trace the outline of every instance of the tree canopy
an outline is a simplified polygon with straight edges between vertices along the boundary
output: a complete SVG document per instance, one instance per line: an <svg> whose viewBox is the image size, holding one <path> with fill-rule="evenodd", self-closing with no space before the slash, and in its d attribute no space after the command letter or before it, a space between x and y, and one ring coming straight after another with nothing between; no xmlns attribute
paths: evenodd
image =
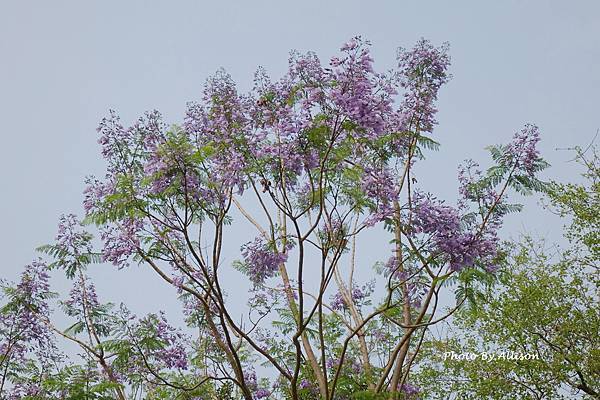
<svg viewBox="0 0 600 400"><path fill-rule="evenodd" d="M5 283L0 324L1 396L32 399L334 399L419 398L427 387L417 380L422 349L432 327L444 322L465 304L478 303L486 286L514 261L517 269L531 254L506 255L498 232L506 214L522 210L511 198L549 189L537 176L547 165L538 152L539 129L530 123L516 130L510 142L489 147L491 158L488 169L469 159L457 171L458 198L448 202L419 185L421 160L440 148L434 138L438 92L449 79L449 48L420 39L412 49L398 49L396 68L386 73L375 71L369 42L357 36L342 46L339 54L323 64L316 54L291 52L287 74L275 81L261 68L256 72L252 91L240 94L230 76L222 70L207 80L201 101L189 103L183 123L168 126L157 111L149 112L128 128L112 110L97 129L106 171L103 177L88 177L83 200L85 216L61 216L56 241L39 249L48 256L27 266L17 284ZM88 271L100 262L122 269L142 265L178 291L187 326L174 326L161 310L139 318L124 305L114 305L97 292ZM360 245L369 231L378 233L390 248L374 266L359 265L356 253L370 250ZM254 231L241 246L235 263L227 262L224 254L234 231L244 224ZM62 271L72 285L71 293L52 293L48 271ZM232 274L242 274L248 280L248 291L227 292L224 284ZM499 298L507 314L520 307L518 295L507 289ZM80 359L65 356L57 343L65 339L79 347ZM542 279L529 273L510 277L514 291L528 286L528 279ZM574 229L572 235L586 243L595 240L597 232ZM492 303L481 310L481 326L502 335L485 315ZM554 325L559 314L573 311L558 307L546 315ZM541 286L527 294L535 302L544 294ZM58 312L72 321L70 326L56 325ZM555 188L553 202L566 204L559 195L570 191ZM443 308L443 298L455 293L456 303ZM595 210L582 205L576 212L583 217ZM592 367L574 360L585 375ZM577 300L578 293L565 289L566 298ZM543 285L561 287L548 276ZM247 308L242 316L236 307L241 303Z"/></svg>

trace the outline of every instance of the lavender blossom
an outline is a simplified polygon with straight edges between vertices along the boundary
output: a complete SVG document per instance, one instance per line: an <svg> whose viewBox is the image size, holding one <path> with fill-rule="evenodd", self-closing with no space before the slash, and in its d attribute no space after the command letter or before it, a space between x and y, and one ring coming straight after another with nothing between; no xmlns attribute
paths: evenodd
<svg viewBox="0 0 600 400"><path fill-rule="evenodd" d="M447 72L450 61L448 54L448 45L446 44L439 48L434 48L428 40L421 39L411 51L404 49L399 49L397 59L400 72L402 85L406 90L401 108L404 120L404 124L407 128L418 129L425 132L431 132L436 123L435 116L437 110L434 105L440 87L451 79Z"/></svg>
<svg viewBox="0 0 600 400"><path fill-rule="evenodd" d="M91 243L91 235L87 232L83 230L83 225L79 222L74 214L69 214L67 215L62 215L59 220L58 233L55 239L60 248L73 253L75 255L79 255L82 250L88 252L92 252Z"/></svg>
<svg viewBox="0 0 600 400"><path fill-rule="evenodd" d="M272 244L266 242L261 236L252 241L242 246L242 254L244 258L244 262L249 276L252 282L256 285L262 284L266 279L275 275L280 265L286 262L288 256L287 251L291 246L290 242L282 252L276 250Z"/></svg>
<svg viewBox="0 0 600 400"><path fill-rule="evenodd" d="M368 298L372 293L374 289L375 281L371 281L364 285L359 287L355 285L350 292L351 300L353 304L359 307L363 305ZM332 296L330 305L333 310L340 311L349 309L349 306L346 301L342 293L339 291Z"/></svg>
<svg viewBox="0 0 600 400"><path fill-rule="evenodd" d="M386 125L386 118L392 111L393 97L396 93L395 88L373 70L373 60L369 51L370 42L363 40L359 37L355 37L340 49L344 54L343 58L333 58L330 63L333 68L332 79L337 83L331 90L330 95L333 102L339 109L360 127L365 138L372 140L378 139L383 132Z"/></svg>
<svg viewBox="0 0 600 400"><path fill-rule="evenodd" d="M515 133L513 140L506 148L506 152L512 159L513 164L515 168L524 172L529 176L533 176L536 171L536 163L540 158L539 151L537 148L540 138L539 128L536 126L528 123L523 129Z"/></svg>
<svg viewBox="0 0 600 400"><path fill-rule="evenodd" d="M461 219L457 209L431 198L417 193L414 197L414 217L412 234L428 234L433 246L431 252L443 255L448 262L450 269L457 270L474 265L475 261L480 261L489 268L492 260L496 255L498 242L494 225L489 225L481 232L474 228L473 231L466 231L461 224Z"/></svg>
<svg viewBox="0 0 600 400"><path fill-rule="evenodd" d="M3 286L3 294L8 301L2 308L0 315L0 349L1 361L5 368L25 365L34 360L47 367L54 362L58 362L60 358L53 336L46 322L49 320L51 311L47 301L51 294L49 283L48 266L39 259L26 266L17 285L12 288ZM34 385L22 385L17 382L12 392L13 396L35 394L38 388Z"/></svg>
<svg viewBox="0 0 600 400"><path fill-rule="evenodd" d="M407 397L408 398L414 398L420 393L420 389L416 386L409 383L405 383L400 386L400 391L404 393Z"/></svg>
<svg viewBox="0 0 600 400"><path fill-rule="evenodd" d="M163 312L159 314L150 314L139 322L137 329L138 333L131 339L138 342L140 338L136 336L147 335L158 341L158 345L150 345L147 349L143 349L147 358L156 362L158 368L185 370L189 367L187 352L188 345L187 338L182 332L169 324Z"/></svg>
<svg viewBox="0 0 600 400"><path fill-rule="evenodd" d="M136 219L130 218L125 220L121 224L114 226L108 226L103 228L101 232L101 238L104 244L102 251L103 260L110 262L114 265L123 268L128 266L131 256L135 254L140 246L140 233L143 226L142 222Z"/></svg>

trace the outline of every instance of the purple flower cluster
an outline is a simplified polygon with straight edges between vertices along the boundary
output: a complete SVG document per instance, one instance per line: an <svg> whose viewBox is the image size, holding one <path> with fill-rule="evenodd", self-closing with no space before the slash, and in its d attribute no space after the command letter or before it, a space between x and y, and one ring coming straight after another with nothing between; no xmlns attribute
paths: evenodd
<svg viewBox="0 0 600 400"><path fill-rule="evenodd" d="M46 326L42 323L42 319L47 318L50 312L46 299L50 289L49 280L48 268L46 264L39 259L26 266L16 290L20 302L16 325L22 328L28 338L34 339L43 337L47 332Z"/></svg>
<svg viewBox="0 0 600 400"><path fill-rule="evenodd" d="M44 365L59 356L55 345L53 336L45 323L50 317L50 308L47 302L49 295L49 278L47 265L39 259L26 266L17 285L10 292L8 297L9 303L4 305L0 318L0 359L7 369L9 364L18 365L24 365L30 358L34 357ZM12 393L33 393L36 389L31 385L16 385Z"/></svg>
<svg viewBox="0 0 600 400"><path fill-rule="evenodd" d="M374 281L372 281L367 284L361 287L355 285L350 292L352 303L360 307L364 301L370 296L374 289ZM349 306L340 291L338 291L332 296L330 305L332 309L338 311L347 310Z"/></svg>
<svg viewBox="0 0 600 400"><path fill-rule="evenodd" d="M114 110L109 110L109 116L102 119L97 130L100 136L98 142L102 148L102 154L108 164L108 175L113 178L118 174L127 172L134 167L135 160L137 156L144 152L153 150L158 142L163 138L163 132L165 128L161 115L158 111L148 112L142 117L132 126L128 128L124 128L120 121L120 118Z"/></svg>
<svg viewBox="0 0 600 400"><path fill-rule="evenodd" d="M94 283L83 277L81 277L71 290L69 294L69 298L63 303L70 309L79 311L84 309L92 310L98 307L99 303Z"/></svg>
<svg viewBox="0 0 600 400"><path fill-rule="evenodd" d="M401 111L403 116L405 129L418 129L425 132L431 132L436 122L435 117L436 109L434 104L437 99L439 88L450 79L447 70L450 64L450 58L448 54L448 45L446 44L436 49L428 40L421 39L412 50L400 49L397 57L402 86L405 90Z"/></svg>
<svg viewBox="0 0 600 400"><path fill-rule="evenodd" d="M86 187L83 192L84 196L83 206L87 216L99 211L102 210L102 201L108 196L115 193L115 181L108 176L106 181L102 181L92 176L86 177Z"/></svg>
<svg viewBox="0 0 600 400"><path fill-rule="evenodd" d="M18 400L30 398L37 398L44 395L44 391L38 382L18 382L12 387L11 387L5 399L8 400Z"/></svg>
<svg viewBox="0 0 600 400"><path fill-rule="evenodd" d="M536 172L535 163L541 158L537 146L540 140L540 135L539 128L536 126L528 123L524 128L517 132L515 134L511 143L507 146L506 151L512 160L513 164L515 168L522 171L531 176Z"/></svg>
<svg viewBox="0 0 600 400"><path fill-rule="evenodd" d="M91 235L87 232L83 230L83 226L74 214L69 214L67 215L63 215L59 218L58 231L57 235L55 238L59 247L66 250L70 250L74 253L79 254L82 249L88 252L92 251L90 240L91 240Z"/></svg>
<svg viewBox="0 0 600 400"><path fill-rule="evenodd" d="M167 154L156 152L151 154L144 166L144 173L148 176L152 177L152 182L150 188L150 193L157 195L160 194L173 184L177 177L177 170L172 169L172 167L169 159L168 159L171 154ZM174 163L177 163L179 157L175 156Z"/></svg>
<svg viewBox="0 0 600 400"><path fill-rule="evenodd" d="M352 357L345 357L344 368L348 368L348 372L358 374L362 371L362 366L356 358ZM326 360L326 369L333 370L339 367L340 361L339 359L335 359L329 356Z"/></svg>
<svg viewBox="0 0 600 400"><path fill-rule="evenodd" d="M272 392L266 388L260 387L258 381L256 373L251 367L243 372L245 384L252 392L253 398L257 400L268 398Z"/></svg>
<svg viewBox="0 0 600 400"><path fill-rule="evenodd" d="M343 236L345 231L345 227L342 219L334 217L324 219L321 229L330 237L336 237Z"/></svg>
<svg viewBox="0 0 600 400"><path fill-rule="evenodd" d="M373 61L369 49L370 43L363 40L359 37L355 37L343 46L341 50L344 54L343 58L333 57L330 63L333 69L330 79L336 84L331 88L330 96L332 101L349 119L357 124L363 131L364 137L370 140L374 140L380 137L386 127L387 118L392 112L393 96L397 94L393 83L383 75L376 74L373 69Z"/></svg>
<svg viewBox="0 0 600 400"><path fill-rule="evenodd" d="M288 190L297 190L298 177L304 172L316 167L319 163L318 151L308 143L306 132L314 125L312 112L318 112L318 104L323 101L324 72L317 57L311 53L302 56L294 52L290 58L288 75L276 82L271 82L263 70L259 70L255 77L255 85L252 95L253 101L250 113L256 133L252 137L252 146L248 149L254 158L265 163L265 170L278 181L285 179L285 184Z"/></svg>
<svg viewBox="0 0 600 400"><path fill-rule="evenodd" d="M104 261L110 262L114 265L123 268L128 266L131 256L135 254L140 246L140 236L143 226L142 221L131 218L123 220L119 225L112 225L104 227L101 231L101 238L103 241L102 257Z"/></svg>
<svg viewBox="0 0 600 400"><path fill-rule="evenodd" d="M415 235L422 234L428 235L431 243L430 251L444 256L452 270L459 270L465 267L473 266L476 261L480 262L487 268L493 269L491 262L497 252L498 239L493 225L489 225L484 231L480 231L475 228L468 230L462 226L458 210L433 198L417 193L414 197L414 205L413 230L411 234Z"/></svg>
<svg viewBox="0 0 600 400"><path fill-rule="evenodd" d="M416 396L420 393L420 389L416 386L409 383L405 383L400 386L400 391L404 393L406 397L410 399L415 397Z"/></svg>
<svg viewBox="0 0 600 400"><path fill-rule="evenodd" d="M289 241L286 248L281 251L277 251L273 244L265 241L261 236L252 241L242 246L241 250L247 272L252 282L256 285L262 284L266 279L275 275L280 265L287 261L288 254L287 252L291 247Z"/></svg>
<svg viewBox="0 0 600 400"><path fill-rule="evenodd" d="M130 258L140 246L140 235L145 223L141 217L132 217L131 213L115 212L117 209L129 207L134 197L148 195L148 190L143 182L149 178L142 168L166 139L165 128L161 115L155 111L147 113L127 129L122 125L118 116L114 111L110 110L109 115L101 121L98 130L100 137L98 141L102 147L102 154L108 163L105 179L99 179L92 176L87 178L83 205L87 216L99 217L102 222L100 226L100 235L103 242L102 259L120 267L127 266ZM125 187L128 193L123 193Z"/></svg>
<svg viewBox="0 0 600 400"><path fill-rule="evenodd" d="M363 174L361 178L361 187L368 199L372 201L374 205L374 210L364 223L368 226L371 226L386 219L393 215L394 210L392 205L394 200L398 199L398 189L397 184L398 180L390 170L384 167L378 168L371 166L365 166Z"/></svg>
<svg viewBox="0 0 600 400"><path fill-rule="evenodd" d="M500 200L498 194L491 185L485 184L483 174L477 163L471 160L466 160L464 165L460 165L458 170L459 192L460 196L459 203L459 209L467 209L467 202L473 202L478 204L483 208L488 209L493 206L496 202Z"/></svg>
<svg viewBox="0 0 600 400"><path fill-rule="evenodd" d="M391 256L384 265L383 272L385 276L391 276L400 283L404 284L407 292L410 304L415 307L421 307L421 300L425 290L424 286L419 284L419 276L417 266L413 263L405 262L401 269L398 260L396 256Z"/></svg>
<svg viewBox="0 0 600 400"><path fill-rule="evenodd" d="M216 75L206 81L202 103L189 103L184 124L185 131L193 137L194 142L201 146L209 145L214 147L216 151L210 160L211 178L226 192L228 188L237 188L239 194L243 192L246 179L244 168L247 162L244 152L245 147L250 139L247 134L250 122L247 114L249 100L239 95L231 76L223 70L219 70Z"/></svg>
<svg viewBox="0 0 600 400"><path fill-rule="evenodd" d="M210 203L216 200L215 193L207 188L203 183L203 179L202 175L196 166L190 161L193 156L194 148L186 146L173 146L166 143L159 143L159 146L148 156L143 167L143 172L149 179L150 183L148 189L150 196L159 196L164 195L166 191L170 189L172 193L183 193L184 196L191 201Z"/></svg>
<svg viewBox="0 0 600 400"><path fill-rule="evenodd" d="M188 363L184 345L180 343L181 335L180 333L175 333L175 329L168 325L162 319L157 326L157 338L166 344L166 348L158 354L158 358L164 362L167 368L187 369Z"/></svg>
<svg viewBox="0 0 600 400"><path fill-rule="evenodd" d="M135 124L127 128L123 127L118 116L115 111L109 109L109 116L102 119L97 130L100 136L98 141L102 148L102 154L108 164L107 173L103 181L93 177L87 177L86 182L87 186L84 192L85 197L84 206L87 214L94 212L102 211L102 201L109 195L115 193L116 183L120 177L125 176L133 172L141 170L141 160L155 152L159 144L165 141L165 125L159 112L155 111L148 112L137 120Z"/></svg>
<svg viewBox="0 0 600 400"><path fill-rule="evenodd" d="M317 385L309 380L305 378L303 378L300 382L298 386L301 390L305 391L316 397L317 396L319 395L319 389Z"/></svg>
<svg viewBox="0 0 600 400"><path fill-rule="evenodd" d="M153 330L153 337L160 342L160 348L156 349L150 349L150 355L160 363L163 368L186 370L188 367L188 360L186 350L185 336L181 331L168 324L165 316L162 312L160 315L152 315L142 320L141 324Z"/></svg>
<svg viewBox="0 0 600 400"><path fill-rule="evenodd" d="M265 388L259 388L255 390L253 394L254 399L262 399L267 398L271 395L271 391Z"/></svg>
<svg viewBox="0 0 600 400"><path fill-rule="evenodd" d="M129 147L132 145L130 131L124 128L120 121L120 118L114 110L109 110L109 115L103 118L98 126L97 131L100 135L98 142L102 148L101 152L103 156L109 163L109 168L115 172L119 170L115 162L114 162L119 149Z"/></svg>
<svg viewBox="0 0 600 400"><path fill-rule="evenodd" d="M380 168L376 168L369 166L365 166L362 178L361 186L367 196L381 204L386 204L396 199L398 195L397 180L389 169L384 167Z"/></svg>
<svg viewBox="0 0 600 400"><path fill-rule="evenodd" d="M377 328L375 328L370 330L369 334L371 335L375 342L382 343L386 342L389 338L389 336L383 329Z"/></svg>
<svg viewBox="0 0 600 400"><path fill-rule="evenodd" d="M348 308L341 292L336 292L332 297L330 303L330 305L333 310L340 311Z"/></svg>

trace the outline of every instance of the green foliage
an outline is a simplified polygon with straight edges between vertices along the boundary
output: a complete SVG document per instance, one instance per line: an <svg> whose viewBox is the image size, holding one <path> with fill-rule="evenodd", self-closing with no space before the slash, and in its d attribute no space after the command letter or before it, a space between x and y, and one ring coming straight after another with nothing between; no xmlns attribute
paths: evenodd
<svg viewBox="0 0 600 400"><path fill-rule="evenodd" d="M589 147L587 153L576 147L576 160L585 167L587 171L582 175L588 184L563 183L553 182L549 190L551 204L561 216L571 216L572 221L565 235L576 248L582 247L588 251L592 260L600 258L600 162L596 147Z"/></svg>
<svg viewBox="0 0 600 400"><path fill-rule="evenodd" d="M66 275L69 279L73 279L80 270L85 269L88 265L102 262L102 257L100 253L92 252L85 252L76 254L72 254L66 249L57 245L42 245L35 250L53 257L54 261L48 264L48 268L59 268L64 270ZM91 234L88 239L91 240Z"/></svg>
<svg viewBox="0 0 600 400"><path fill-rule="evenodd" d="M114 400L114 394L115 384L105 380L96 371L95 367L92 365L83 366L73 365L64 368L54 375L50 376L43 381L42 387L48 394L47 396L31 398L47 399L51 398L50 394L55 394L59 398L67 400Z"/></svg>

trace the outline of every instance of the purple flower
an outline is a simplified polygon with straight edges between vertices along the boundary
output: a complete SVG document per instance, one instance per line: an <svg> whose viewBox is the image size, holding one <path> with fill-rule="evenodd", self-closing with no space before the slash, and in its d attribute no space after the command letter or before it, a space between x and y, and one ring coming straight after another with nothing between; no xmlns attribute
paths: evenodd
<svg viewBox="0 0 600 400"><path fill-rule="evenodd" d="M343 58L333 58L330 63L333 68L331 78L335 83L330 91L330 97L332 101L351 121L355 122L359 130L359 134L370 140L374 140L380 137L386 127L387 117L392 112L393 96L397 93L391 82L382 76L375 73L373 69L373 62L369 49L370 43L363 40L359 37L355 37L340 49L345 53Z"/></svg>
<svg viewBox="0 0 600 400"><path fill-rule="evenodd" d="M267 390L269 389L262 388L258 388L253 394L253 397L256 399L260 399L267 398L271 395L271 391Z"/></svg>
<svg viewBox="0 0 600 400"><path fill-rule="evenodd" d="M394 211L392 204L398 197L398 192L397 179L391 171L385 167L377 168L370 166L364 168L364 172L361 178L361 188L369 200L371 200L374 206L370 215L365 221L366 226L372 226L379 222L383 221L393 215Z"/></svg>
<svg viewBox="0 0 600 400"><path fill-rule="evenodd" d="M92 237L91 234L85 231L82 224L73 213L66 215L62 215L59 220L57 237L56 235L57 246L63 250L77 256L83 252L92 253L91 241Z"/></svg>
<svg viewBox="0 0 600 400"><path fill-rule="evenodd" d="M35 360L41 362L44 366L51 362L57 362L60 355L56 347L52 333L45 322L49 319L51 311L47 301L50 296L48 266L39 259L26 266L17 285L13 288L2 287L2 297L6 297L9 303L3 305L3 309L0 315L0 352L4 366L15 365L24 365L30 361ZM34 386L18 386L14 388L16 393L29 393L28 389L35 390Z"/></svg>
<svg viewBox="0 0 600 400"><path fill-rule="evenodd" d="M528 123L523 129L515 133L513 140L506 148L506 152L512 159L513 164L515 168L524 172L530 176L533 176L536 171L536 162L541 159L537 148L540 138L539 128L536 126Z"/></svg>
<svg viewBox="0 0 600 400"><path fill-rule="evenodd" d="M252 242L245 244L241 249L246 270L252 282L256 285L261 284L267 279L275 275L280 265L286 262L288 256L287 251L291 247L291 243L288 243L285 249L278 251L272 243L267 243L262 237L258 237Z"/></svg>
<svg viewBox="0 0 600 400"><path fill-rule="evenodd" d="M420 393L420 389L416 386L413 385L409 383L405 383L400 386L400 391L404 393L408 398L412 398Z"/></svg>
<svg viewBox="0 0 600 400"><path fill-rule="evenodd" d="M188 361L186 348L188 347L186 336L179 330L169 324L163 312L158 315L152 314L141 320L138 327L144 332L148 329L147 333L139 333L138 336L141 334L147 334L159 342L158 346L153 345L145 349L146 357L150 357L157 362L160 368L186 370L188 367ZM136 336L134 340L140 340Z"/></svg>
<svg viewBox="0 0 600 400"><path fill-rule="evenodd" d="M15 384L10 389L6 398L6 400L19 400L25 398L35 398L41 395L44 395L44 392L41 386L36 382L32 382L22 383L20 382Z"/></svg>
<svg viewBox="0 0 600 400"><path fill-rule="evenodd" d="M459 208L463 209L467 209L467 202L471 202L479 204L483 208L488 209L494 205L499 199L498 195L492 186L484 181L483 173L479 168L478 164L471 160L466 160L464 165L460 165L458 170L459 192L460 196L459 203Z"/></svg>
<svg viewBox="0 0 600 400"><path fill-rule="evenodd" d="M397 59L401 77L401 84L406 89L401 107L404 127L414 130L418 129L424 132L431 132L436 123L435 116L437 110L434 105L440 87L449 81L450 77L447 72L450 62L450 58L448 54L448 45L445 44L439 48L434 48L428 40L421 39L411 51L399 48Z"/></svg>
<svg viewBox="0 0 600 400"><path fill-rule="evenodd" d="M300 381L299 385L299 389L309 392L316 397L319 393L319 389L317 385L309 380L305 378L304 378Z"/></svg>
<svg viewBox="0 0 600 400"><path fill-rule="evenodd" d="M312 387L312 384L306 379L302 379L299 385L299 388L302 389L306 389Z"/></svg>
<svg viewBox="0 0 600 400"><path fill-rule="evenodd" d="M354 286L349 294L351 298L352 303L357 306L360 307L364 302L372 293L374 289L375 282L371 281L362 287ZM347 310L349 307L342 293L339 291L332 296L330 307L337 311Z"/></svg>
<svg viewBox="0 0 600 400"><path fill-rule="evenodd" d="M103 182L92 176L85 179L86 187L83 192L84 196L83 204L86 215L90 215L94 213L102 210L102 204L106 196L113 194L115 191L115 185L114 180L107 178L108 180Z"/></svg>
<svg viewBox="0 0 600 400"><path fill-rule="evenodd" d="M249 100L240 96L230 75L223 70L219 70L214 76L206 81L202 103L189 103L184 124L185 131L192 136L194 141L200 146L211 146L217 151L204 163L209 166L212 173L210 178L225 189L230 188L237 188L239 193L243 193L246 177L244 171L247 160L244 153L247 145L252 144L252 140L247 134L250 122L248 116Z"/></svg>
<svg viewBox="0 0 600 400"><path fill-rule="evenodd" d="M333 310L340 311L348 308L341 293L337 291L337 294L336 292L332 298L331 297L330 305Z"/></svg>
<svg viewBox="0 0 600 400"><path fill-rule="evenodd" d="M330 357L326 359L326 367L329 369L331 369L338 366L339 365L339 361L338 359L334 359Z"/></svg>
<svg viewBox="0 0 600 400"><path fill-rule="evenodd" d="M397 180L390 170L384 167L380 168L369 167L364 167L364 172L362 176L361 187L367 196L380 204L385 204L390 203L397 198L398 195Z"/></svg>
<svg viewBox="0 0 600 400"><path fill-rule="evenodd" d="M176 142L180 139L173 139L176 144L166 141L160 142L154 150L148 154L143 167L144 174L147 178L144 188L148 189L147 195L152 198L163 196L168 192L180 195L188 201L210 203L216 199L215 193L207 188L204 175L193 160L196 150L191 144L187 146Z"/></svg>
<svg viewBox="0 0 600 400"><path fill-rule="evenodd" d="M97 130L101 136L98 141L102 148L102 154L108 163L108 174L114 178L117 174L126 173L133 167L133 162L139 151L144 150L149 151L154 149L158 141L162 138L165 127L162 121L162 117L158 111L148 112L136 122L133 126L126 128L120 123L120 118L114 110L109 110L109 116L102 119Z"/></svg>
<svg viewBox="0 0 600 400"><path fill-rule="evenodd" d="M114 265L123 268L128 266L131 256L135 254L140 246L140 233L143 227L143 223L137 219L127 218L119 224L104 227L101 232L101 238L104 244L102 251L102 257L104 261L110 262Z"/></svg>
<svg viewBox="0 0 600 400"><path fill-rule="evenodd" d="M478 261L482 263L487 267L491 267L491 260L496 256L498 240L495 230L499 227L494 224L488 224L482 232L476 227L472 227L472 231L466 230L463 226L458 210L435 199L416 193L414 198L413 235L424 234L428 236L431 243L430 251L444 256L452 270L459 270L465 267L471 266Z"/></svg>
<svg viewBox="0 0 600 400"><path fill-rule="evenodd" d="M98 307L99 303L94 284L83 277L78 280L69 293L69 298L64 303L68 308L82 310L85 308L92 310Z"/></svg>
<svg viewBox="0 0 600 400"><path fill-rule="evenodd" d="M387 334L381 329L372 329L370 332L376 342L383 342L388 339Z"/></svg>
<svg viewBox="0 0 600 400"><path fill-rule="evenodd" d="M400 283L404 284L411 304L412 305L417 308L421 306L421 299L424 293L425 288L419 285L419 276L417 266L416 264L407 262L401 267L396 256L394 255L388 259L388 260L384 265L383 274L386 276L391 276Z"/></svg>

